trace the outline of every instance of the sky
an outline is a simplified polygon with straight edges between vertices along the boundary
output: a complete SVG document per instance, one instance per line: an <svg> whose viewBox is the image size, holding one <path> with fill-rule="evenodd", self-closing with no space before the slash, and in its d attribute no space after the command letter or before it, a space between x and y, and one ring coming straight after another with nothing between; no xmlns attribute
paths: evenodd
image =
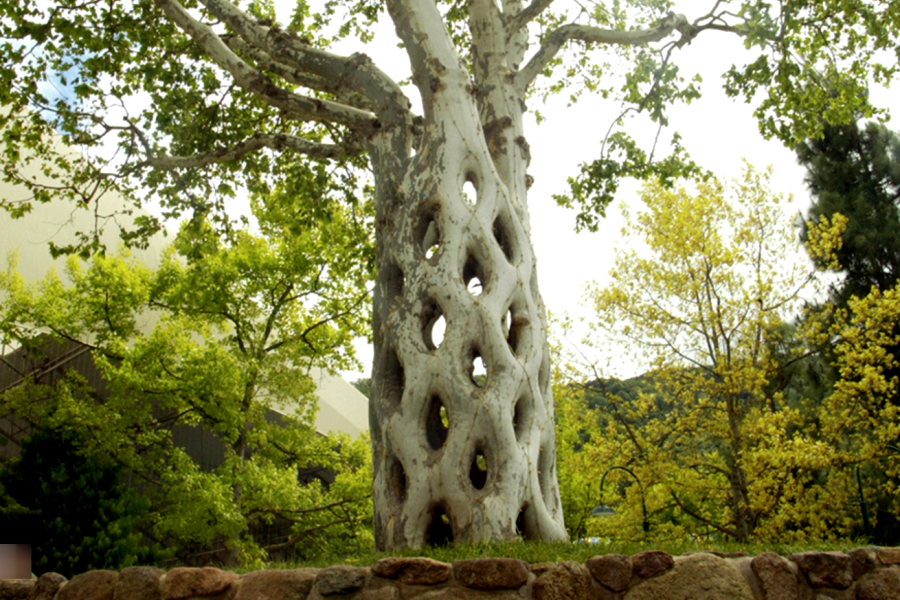
<svg viewBox="0 0 900 600"><path fill-rule="evenodd" d="M537 98L530 101L531 108L538 108L547 119L538 126L532 115L526 116L526 135L533 155L529 171L536 181L529 191L533 243L538 262L540 288L548 310L556 315L588 316L588 311L580 305L586 283L594 280L602 284L612 264L622 224L618 200L632 206L638 204L638 185L632 182L621 186L616 201L596 232L574 232L576 211L557 206L552 196L567 191L566 178L577 174L579 164L598 156L602 137L619 111L617 104L588 96L574 106L566 106L566 99L557 97L542 106ZM790 215L806 209L810 197L803 182L804 170L797 163L794 153L777 141L767 141L759 134L751 106L725 96L720 75L747 55L738 36L716 32L705 32L674 56L686 80L698 72L704 81L699 85L703 96L689 105L679 105L670 110L671 131L679 131L692 159L724 180L740 177L743 158L758 168L773 165L772 191L794 196L785 210ZM408 76L409 64L404 52L398 49L390 23L381 25L374 42L361 49L397 81ZM348 381L370 376L372 347L361 339L355 346L364 369L343 374ZM891 103L887 90L871 90L875 106L900 106L897 101ZM676 11L695 19L698 1L676 1ZM635 364L618 364L610 374L625 378L639 373ZM276 4L280 21L289 20L291 0L278 0ZM333 48L338 55L361 51L354 39ZM570 339L576 343L587 328L577 328ZM416 105L415 90L409 89L407 93Z"/></svg>

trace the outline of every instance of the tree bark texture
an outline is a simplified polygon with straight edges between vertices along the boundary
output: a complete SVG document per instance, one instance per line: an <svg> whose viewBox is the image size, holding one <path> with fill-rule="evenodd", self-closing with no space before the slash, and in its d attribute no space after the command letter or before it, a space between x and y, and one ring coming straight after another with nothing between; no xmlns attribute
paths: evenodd
<svg viewBox="0 0 900 600"><path fill-rule="evenodd" d="M475 81L456 55L432 2L394 1L388 6L412 60L415 82L424 100L424 131L396 189L386 193L378 212L378 274L373 321L375 350L370 418L373 453L376 545L381 549L458 541L512 540L520 533L529 538L560 540L566 539L555 472L555 439L545 312L539 295L525 199L528 152L522 133L522 105L509 68L499 10L490 0L471 3L473 35L485 37L476 56ZM486 377L474 377L475 361L483 361ZM435 326L442 318L446 325L442 340L435 335ZM474 198L463 193L470 183Z"/></svg>

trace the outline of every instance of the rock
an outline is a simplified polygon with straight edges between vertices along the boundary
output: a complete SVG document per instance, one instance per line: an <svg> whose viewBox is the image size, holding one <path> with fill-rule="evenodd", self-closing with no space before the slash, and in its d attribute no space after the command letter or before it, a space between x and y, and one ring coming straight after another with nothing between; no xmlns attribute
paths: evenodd
<svg viewBox="0 0 900 600"><path fill-rule="evenodd" d="M751 567L759 582L764 600L798 600L800 592L800 583L798 579L798 574L791 566L791 562L774 552L765 552L751 559Z"/></svg>
<svg viewBox="0 0 900 600"><path fill-rule="evenodd" d="M888 569L883 569L866 574L856 583L856 596L857 600L897 600L900 596L900 570L893 568Z"/></svg>
<svg viewBox="0 0 900 600"><path fill-rule="evenodd" d="M534 563L530 565L530 571L536 576L540 576L541 574L554 567L556 563L546 562L540 563Z"/></svg>
<svg viewBox="0 0 900 600"><path fill-rule="evenodd" d="M362 590L353 600L400 600L400 594L398 589L390 585L388 585L378 588Z"/></svg>
<svg viewBox="0 0 900 600"><path fill-rule="evenodd" d="M758 578L755 574L751 567L752 557L748 555L743 557L731 558L726 559L728 563L738 570L748 584L755 598L762 599L763 595Z"/></svg>
<svg viewBox="0 0 900 600"><path fill-rule="evenodd" d="M738 570L726 560L705 552L675 558L673 568L656 577L640 581L625 593L624 600L755 600L751 587Z"/></svg>
<svg viewBox="0 0 900 600"><path fill-rule="evenodd" d="M534 582L532 588L532 600L586 600L611 597L610 593L600 586L583 565L573 561L564 561L553 565L541 573Z"/></svg>
<svg viewBox="0 0 900 600"><path fill-rule="evenodd" d="M525 584L528 578L528 568L526 563L518 559L506 558L480 558L480 559L455 560L452 566L454 576L457 582L464 587L482 590L517 589Z"/></svg>
<svg viewBox="0 0 900 600"><path fill-rule="evenodd" d="M674 560L672 556L665 551L651 550L636 554L631 557L633 572L643 579L647 579L668 571L674 566Z"/></svg>
<svg viewBox="0 0 900 600"><path fill-rule="evenodd" d="M409 597L415 600L523 600L523 597L519 594L518 590L500 590L493 592L482 591L455 585L431 589L420 595ZM355 598L352 600L359 600Z"/></svg>
<svg viewBox="0 0 900 600"><path fill-rule="evenodd" d="M369 569L342 565L325 568L319 570L316 576L316 583L320 596L326 596L349 593L364 587Z"/></svg>
<svg viewBox="0 0 900 600"><path fill-rule="evenodd" d="M162 587L162 595L165 600L179 600L199 596L211 596L228 590L237 579L237 574L210 567L196 568L181 567L170 570L164 579Z"/></svg>
<svg viewBox="0 0 900 600"><path fill-rule="evenodd" d="M309 594L316 580L317 569L305 568L301 569L265 570L251 572L241 576L241 583L234 600L305 600Z"/></svg>
<svg viewBox="0 0 900 600"><path fill-rule="evenodd" d="M633 567L631 557L620 554L609 554L590 558L586 561L585 565L590 573L599 583L613 591L623 591L629 586L633 573Z"/></svg>
<svg viewBox="0 0 900 600"><path fill-rule="evenodd" d="M841 589L847 589L853 582L850 556L842 552L804 552L790 556L789 559L795 563L808 579L810 584L814 588L823 588L827 587Z"/></svg>
<svg viewBox="0 0 900 600"><path fill-rule="evenodd" d="M0 579L0 600L26 600L37 583L32 579Z"/></svg>
<svg viewBox="0 0 900 600"><path fill-rule="evenodd" d="M75 576L60 588L56 596L56 600L113 600L114 591L118 578L118 572L107 570L97 570L86 572Z"/></svg>
<svg viewBox="0 0 900 600"><path fill-rule="evenodd" d="M878 548L877 553L878 559L884 566L896 564L900 564L900 547L884 547L882 548Z"/></svg>
<svg viewBox="0 0 900 600"><path fill-rule="evenodd" d="M113 596L114 600L161 600L162 596L159 581L166 572L162 569L151 567L128 567L121 570L115 586Z"/></svg>
<svg viewBox="0 0 900 600"><path fill-rule="evenodd" d="M53 600L60 587L67 581L65 577L57 573L49 572L41 575L27 596L27 600Z"/></svg>
<svg viewBox="0 0 900 600"><path fill-rule="evenodd" d="M426 558L389 557L378 561L371 568L373 574L380 577L393 578L398 578L402 583L410 585L433 585L447 581L450 576L451 568L449 564Z"/></svg>
<svg viewBox="0 0 900 600"><path fill-rule="evenodd" d="M848 550L847 554L851 559L851 570L853 579L857 580L865 574L877 568L878 566L875 550L870 547L861 547Z"/></svg>

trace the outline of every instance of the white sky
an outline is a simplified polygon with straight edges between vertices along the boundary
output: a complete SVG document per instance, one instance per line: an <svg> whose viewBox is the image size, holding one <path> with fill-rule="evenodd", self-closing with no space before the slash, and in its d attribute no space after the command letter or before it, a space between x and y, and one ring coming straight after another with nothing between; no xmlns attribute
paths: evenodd
<svg viewBox="0 0 900 600"><path fill-rule="evenodd" d="M532 153L530 172L536 181L529 192L533 243L539 266L540 287L548 309L555 313L586 314L578 306L586 283L594 279L602 283L610 269L621 226L621 217L615 205L611 206L597 233L574 233L575 211L558 207L551 196L567 191L566 178L577 174L579 164L597 158L602 137L618 112L617 105L592 97L585 97L576 105L567 109L564 98L557 98L547 105L538 107L537 99L530 100L531 108L539 108L547 120L540 125L527 116L526 134ZM772 190L795 196L789 212L806 209L810 199L803 182L804 171L797 163L793 153L778 142L764 140L759 134L750 106L725 97L720 77L733 63L743 64L744 47L737 36L707 31L674 56L686 80L698 72L702 77L701 91L704 97L690 105L675 107L670 113L670 129L681 133L684 145L695 161L724 180L741 175L742 157L760 169L773 164ZM374 42L362 48L382 69L398 80L407 77L409 68L405 52L397 49L392 27L386 23ZM361 372L345 372L344 377L349 381L370 376L372 348L361 340L357 345L358 354L365 366ZM873 105L900 108L897 98L892 101L886 90L871 90ZM708 8L706 3L684 0L675 3L689 20L698 16L697 7ZM627 184L620 187L617 200L629 203L636 200L637 184ZM277 0L279 19L286 23L293 0ZM348 54L360 50L358 43L348 42L333 51ZM628 365L620 365L617 376L630 376L638 374ZM413 98L416 92L410 87L407 92Z"/></svg>

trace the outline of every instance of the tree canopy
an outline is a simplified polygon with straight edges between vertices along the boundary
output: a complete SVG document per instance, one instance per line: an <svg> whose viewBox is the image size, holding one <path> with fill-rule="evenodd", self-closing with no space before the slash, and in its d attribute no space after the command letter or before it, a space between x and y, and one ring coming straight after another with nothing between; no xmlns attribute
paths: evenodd
<svg viewBox="0 0 900 600"><path fill-rule="evenodd" d="M243 186L256 193L279 183L289 191L316 170L324 199L358 203L367 139L380 128L403 123L414 140L422 132L420 119L410 113L404 92L360 52L343 58L327 51L338 40L371 41L373 23L388 13L403 32L419 2L332 1L320 6L299 2L286 23L277 23L273 2L255 1L239 7L225 0L190 2L144 0L111 5L65 1L44 4L7 1L2 7L2 89L5 179L30 187L36 202L61 194L89 208L107 188L117 188L138 203L157 197L167 215L213 210L223 220L225 203ZM879 112L864 101L869 81L887 85L896 74L899 16L892 3L863 0L765 3L732 0L711 2L688 15L675 14L671 0L600 3L589 9L563 0L502 3L505 51L519 96L565 94L573 101L595 94L621 100L622 114L598 125L597 136L606 139L600 157L588 157L562 202L581 207L580 225L593 228L615 193L619 177L655 175L665 180L696 170L677 143L669 158L622 130L628 115L639 114L662 126L668 125L667 106L698 97L699 82L683 80L678 67L678 49L692 43L715 43L708 31L740 36L749 52L723 75L727 94L753 104L762 134L788 143L820 135L826 123L848 123L856 115L870 116ZM491 68L490 35L475 4L438 2L435 7L458 54L478 83ZM55 156L45 169L58 177L56 186L23 177L23 167L38 156ZM145 234L160 226L153 217L139 219L130 235ZM53 144L53 131L81 152L73 155ZM7 210L26 211L29 202L2 201ZM414 73L424 57L407 44Z"/></svg>
<svg viewBox="0 0 900 600"><path fill-rule="evenodd" d="M184 559L197 550L226 546L232 558L251 564L273 549L308 555L329 553L339 546L371 544L368 440L318 434L313 426L317 408L312 370L332 371L353 364L352 339L363 333L369 275L365 262L335 251L364 227L349 211L332 210L313 219L288 198L278 203L254 204L254 214L265 237L250 233L248 225L218 234L206 219L186 222L154 272L127 255L95 255L87 262L70 256L65 281L52 271L38 284L27 284L12 267L0 275L0 288L5 298L0 324L3 340L39 356L48 339L87 346L105 382L102 394L75 371L67 371L62 381L49 382L25 372L25 382L0 394L2 414L12 414L45 428L62 427L78 432L78 451L90 459L115 462L128 473L155 515L144 530ZM207 435L208 457L191 456L183 440L186 429ZM250 535L277 520L284 535L276 543ZM366 236L361 237L359 250L364 254Z"/></svg>

